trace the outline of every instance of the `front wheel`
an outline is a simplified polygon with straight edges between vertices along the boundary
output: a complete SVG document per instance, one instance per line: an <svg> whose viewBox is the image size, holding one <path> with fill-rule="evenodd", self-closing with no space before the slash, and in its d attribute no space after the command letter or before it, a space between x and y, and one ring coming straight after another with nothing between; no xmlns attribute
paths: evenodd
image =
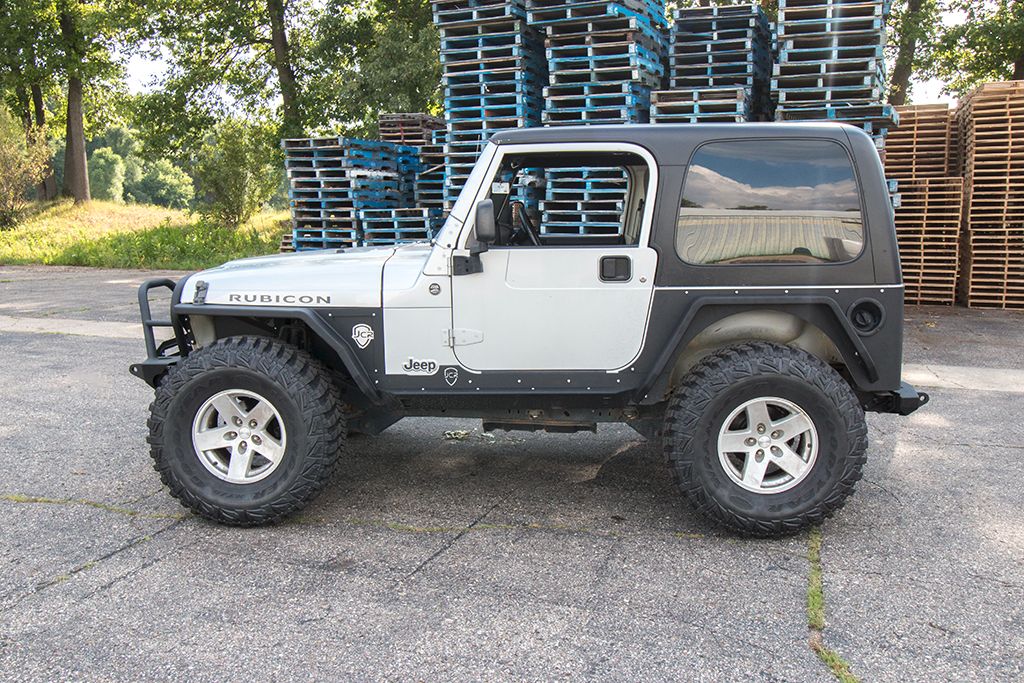
<svg viewBox="0 0 1024 683"><path fill-rule="evenodd" d="M307 353L278 341L260 337L231 337L194 351L161 383L151 408L149 441L155 468L174 496L199 515L229 525L250 526L274 522L305 506L323 489L345 444L345 424L339 393L326 368Z"/></svg>
<svg viewBox="0 0 1024 683"><path fill-rule="evenodd" d="M754 536L776 536L792 533L823 520L841 507L861 476L867 442L867 428L863 409L847 382L829 365L800 349L758 341L724 349L703 359L682 382L668 405L664 434L666 455L683 493L700 512L732 529Z"/></svg>

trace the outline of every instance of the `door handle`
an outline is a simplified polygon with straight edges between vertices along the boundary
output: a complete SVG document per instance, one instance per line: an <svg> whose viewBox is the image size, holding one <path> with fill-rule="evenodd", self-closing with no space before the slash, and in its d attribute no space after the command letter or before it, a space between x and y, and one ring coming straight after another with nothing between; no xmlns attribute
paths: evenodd
<svg viewBox="0 0 1024 683"><path fill-rule="evenodd" d="M601 281L608 282L623 282L628 281L632 278L631 259L627 256L603 256L600 260L599 276Z"/></svg>

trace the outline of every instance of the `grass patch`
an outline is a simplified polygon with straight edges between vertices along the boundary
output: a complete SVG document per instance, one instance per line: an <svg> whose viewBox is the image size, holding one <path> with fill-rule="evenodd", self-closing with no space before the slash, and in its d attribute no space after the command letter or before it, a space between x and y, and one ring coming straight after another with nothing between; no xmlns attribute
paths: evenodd
<svg viewBox="0 0 1024 683"><path fill-rule="evenodd" d="M808 539L808 557L810 566L807 593L807 613L809 632L809 644L818 657L841 683L859 683L859 679L852 673L850 666L838 653L824 645L823 630L825 626L825 605L822 575L821 552L823 538L820 528L816 527L811 530Z"/></svg>
<svg viewBox="0 0 1024 683"><path fill-rule="evenodd" d="M0 501L25 504L60 505L73 505L84 506L131 517L137 517L149 519L183 519L188 516L186 513L176 514L144 513L139 511L85 499L62 499L37 496L31 496L20 494L6 494L0 496Z"/></svg>
<svg viewBox="0 0 1024 683"><path fill-rule="evenodd" d="M256 217L248 224L235 229L211 223L197 216L177 210L153 206L94 201L81 205L64 200L32 206L15 228L0 231L0 264L35 264L125 268L194 270L211 267L233 259L277 252L288 212L267 213Z"/></svg>
<svg viewBox="0 0 1024 683"><path fill-rule="evenodd" d="M808 626L813 630L821 631L825 627L824 608L824 601L821 560L820 556L822 541L822 535L820 529L816 527L811 530L808 542L808 557L810 565L809 579L807 593L807 606Z"/></svg>

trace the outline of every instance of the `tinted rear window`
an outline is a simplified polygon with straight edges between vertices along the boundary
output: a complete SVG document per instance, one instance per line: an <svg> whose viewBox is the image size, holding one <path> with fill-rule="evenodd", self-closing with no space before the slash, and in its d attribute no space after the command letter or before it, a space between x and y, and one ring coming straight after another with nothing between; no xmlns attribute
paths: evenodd
<svg viewBox="0 0 1024 683"><path fill-rule="evenodd" d="M683 260L695 264L759 264L830 263L852 260L862 252L864 239L859 186L848 154L840 144L824 140L749 140L703 144L697 151L688 170L677 224L676 251Z"/></svg>

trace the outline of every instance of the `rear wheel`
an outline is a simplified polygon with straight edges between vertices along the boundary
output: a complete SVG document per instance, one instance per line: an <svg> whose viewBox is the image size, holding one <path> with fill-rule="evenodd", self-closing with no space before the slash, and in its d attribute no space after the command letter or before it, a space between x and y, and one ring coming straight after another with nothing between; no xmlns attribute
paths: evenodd
<svg viewBox="0 0 1024 683"><path fill-rule="evenodd" d="M325 486L345 443L345 426L339 393L326 368L305 352L277 341L258 337L232 337L193 351L158 388L151 410L149 439L154 465L173 495L196 513L222 523L245 526L274 522L307 505Z"/></svg>
<svg viewBox="0 0 1024 683"><path fill-rule="evenodd" d="M867 428L862 407L846 381L828 364L801 350L775 344L757 342L728 348L707 357L689 373L673 396L666 413L665 450L673 472L683 492L699 511L728 527L750 535L768 536L792 533L828 517L843 504L859 478L865 458Z"/></svg>

